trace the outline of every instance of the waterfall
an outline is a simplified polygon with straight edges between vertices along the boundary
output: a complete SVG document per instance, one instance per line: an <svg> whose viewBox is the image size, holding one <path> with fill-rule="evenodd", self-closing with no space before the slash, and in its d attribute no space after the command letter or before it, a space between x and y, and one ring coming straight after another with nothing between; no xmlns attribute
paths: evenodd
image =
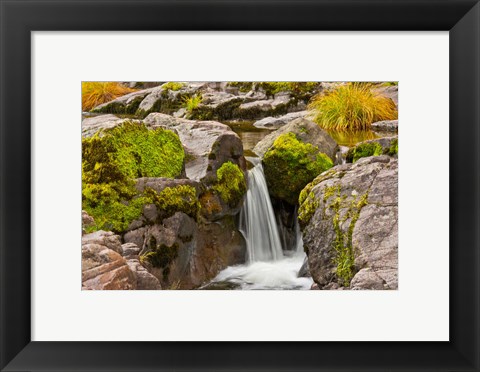
<svg viewBox="0 0 480 372"><path fill-rule="evenodd" d="M265 179L261 162L259 159L249 158L250 161L255 164L254 168L248 171L248 189L244 203L240 212L239 223L239 229L245 239L247 244L248 262L269 261L277 260L283 257L281 242Z"/></svg>
<svg viewBox="0 0 480 372"><path fill-rule="evenodd" d="M296 209L295 214L295 241L296 239L295 252L298 253L304 253L303 238L298 221L298 212Z"/></svg>

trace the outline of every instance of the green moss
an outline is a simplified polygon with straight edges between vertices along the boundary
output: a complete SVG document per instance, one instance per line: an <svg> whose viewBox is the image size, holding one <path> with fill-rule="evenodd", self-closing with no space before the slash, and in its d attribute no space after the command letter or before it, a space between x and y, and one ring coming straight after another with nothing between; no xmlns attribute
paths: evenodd
<svg viewBox="0 0 480 372"><path fill-rule="evenodd" d="M271 148L265 154L263 160L265 174L270 193L272 196L286 201L293 205L297 204L301 190L317 176L333 166L331 159L325 154L320 152L318 148L310 144L299 141L294 133L287 133L278 137Z"/></svg>
<svg viewBox="0 0 480 372"><path fill-rule="evenodd" d="M390 144L389 148L384 151L384 153L390 156L393 156L398 154L398 139L393 139Z"/></svg>
<svg viewBox="0 0 480 372"><path fill-rule="evenodd" d="M142 118L146 117L149 113L156 112L162 113L170 115L182 108L184 106L184 102L192 96L190 93L179 92L175 97L170 97L167 90L163 90L160 97L153 105L151 109L147 110L137 110L136 113L137 116Z"/></svg>
<svg viewBox="0 0 480 372"><path fill-rule="evenodd" d="M150 251L140 257L140 263L148 262L154 267L163 269L163 279L167 281L170 271L170 265L178 256L178 249L179 247L177 243L175 243L171 246L163 245L165 244L158 245L155 238L152 236L149 242L149 249Z"/></svg>
<svg viewBox="0 0 480 372"><path fill-rule="evenodd" d="M162 89L165 90L177 91L181 89L185 84L184 83L174 82L168 82L162 85Z"/></svg>
<svg viewBox="0 0 480 372"><path fill-rule="evenodd" d="M223 201L231 207L235 207L242 199L247 189L246 181L244 174L238 165L234 164L231 162L226 162L216 171L217 180L212 188L218 193Z"/></svg>
<svg viewBox="0 0 480 372"><path fill-rule="evenodd" d="M377 142L365 142L367 143L362 143L353 148L348 151L346 158L347 162L351 162L354 163L361 158L365 157L374 156L378 156L383 154L383 149L381 145Z"/></svg>
<svg viewBox="0 0 480 372"><path fill-rule="evenodd" d="M177 135L170 131L159 128L155 130L148 130L142 123L127 122L112 129L106 130L82 141L82 207L95 219L97 228L119 232L124 231L132 221L140 216L144 204L148 201L144 195L140 195L136 192L134 179L140 177L166 177L173 178L181 175L183 168L184 153L182 145Z"/></svg>
<svg viewBox="0 0 480 372"><path fill-rule="evenodd" d="M312 216L313 216L319 205L318 199L316 201L315 195L311 190L303 199L302 203L300 205L298 212L298 219L301 226L306 226L310 221Z"/></svg>
<svg viewBox="0 0 480 372"><path fill-rule="evenodd" d="M182 212L196 219L200 205L197 197L196 190L193 186L183 185L172 187L166 187L159 193L149 187L145 191L145 195L156 207L162 218L165 218L171 216L177 212Z"/></svg>
<svg viewBox="0 0 480 372"><path fill-rule="evenodd" d="M329 196L327 199L333 196L334 200L329 206L334 212L332 220L335 233L335 238L333 242L333 248L335 252L333 262L336 266L336 275L340 285L348 287L352 278L355 274L355 257L352 237L355 226L360 214L361 209L367 204L368 193L364 194L357 200L356 195L348 204L341 194L340 185L334 189L335 194ZM344 216L340 217L340 209L348 208ZM344 225L349 222L348 228Z"/></svg>

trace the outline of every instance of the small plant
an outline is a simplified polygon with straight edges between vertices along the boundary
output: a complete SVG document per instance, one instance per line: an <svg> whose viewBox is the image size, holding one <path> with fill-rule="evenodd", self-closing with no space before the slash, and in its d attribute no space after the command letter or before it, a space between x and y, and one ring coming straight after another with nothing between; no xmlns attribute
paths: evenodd
<svg viewBox="0 0 480 372"><path fill-rule="evenodd" d="M189 112L191 112L199 106L202 100L202 99L201 95L196 95L189 97L184 100L184 108Z"/></svg>
<svg viewBox="0 0 480 372"><path fill-rule="evenodd" d="M393 101L376 93L372 92L369 84L361 83L355 83L344 85L331 92L324 94L320 94L314 97L309 104L309 109L314 113L313 120L323 128L327 130L346 131L356 131L369 129L371 123L383 120L392 120L397 119L398 114L395 105Z"/></svg>
<svg viewBox="0 0 480 372"><path fill-rule="evenodd" d="M386 86L398 86L398 82L390 81L392 82L385 82L381 85Z"/></svg>
<svg viewBox="0 0 480 372"><path fill-rule="evenodd" d="M137 91L127 87L117 82L82 82L82 111L89 111L99 105L103 103L109 102L119 97L132 92Z"/></svg>
<svg viewBox="0 0 480 372"><path fill-rule="evenodd" d="M184 83L176 82L168 82L162 85L163 90L168 91L166 90L176 91L180 90L184 85Z"/></svg>

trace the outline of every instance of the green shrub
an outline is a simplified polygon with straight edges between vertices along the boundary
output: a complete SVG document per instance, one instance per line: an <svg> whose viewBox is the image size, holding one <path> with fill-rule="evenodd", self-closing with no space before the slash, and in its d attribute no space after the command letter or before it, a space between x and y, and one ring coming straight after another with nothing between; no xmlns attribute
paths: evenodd
<svg viewBox="0 0 480 372"><path fill-rule="evenodd" d="M383 154L383 149L381 145L377 142L365 142L367 143L362 143L355 147L349 150L346 157L347 162L351 162L353 163L360 159L360 158L372 156L378 156Z"/></svg>
<svg viewBox="0 0 480 372"><path fill-rule="evenodd" d="M212 188L218 193L223 201L231 207L235 207L242 199L247 190L247 186L244 174L238 165L234 164L231 162L225 162L217 171L217 182Z"/></svg>
<svg viewBox="0 0 480 372"><path fill-rule="evenodd" d="M368 84L353 83L338 87L334 91L320 94L314 97L309 104L309 108L314 114L313 120L323 128L327 130L348 131L366 130L370 128L371 123L378 121L397 119L397 111L394 102L390 99L373 92Z"/></svg>
<svg viewBox="0 0 480 372"><path fill-rule="evenodd" d="M321 173L333 166L331 159L316 147L310 144L299 141L294 133L287 133L278 137L271 148L265 154L263 160L264 170L270 194L275 197L286 201L293 205L297 204L301 190L317 176Z"/></svg>

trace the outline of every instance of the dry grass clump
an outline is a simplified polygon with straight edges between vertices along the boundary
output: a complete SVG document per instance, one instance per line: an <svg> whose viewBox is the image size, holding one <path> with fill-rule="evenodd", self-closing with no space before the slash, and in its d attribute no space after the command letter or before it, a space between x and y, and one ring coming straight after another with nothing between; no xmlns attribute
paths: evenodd
<svg viewBox="0 0 480 372"><path fill-rule="evenodd" d="M82 82L82 111L89 111L100 104L108 102L126 94L136 91L136 90L127 87L117 82Z"/></svg>
<svg viewBox="0 0 480 372"><path fill-rule="evenodd" d="M392 120L397 119L398 115L394 102L390 99L373 92L370 84L365 84L354 83L345 85L339 87L333 91L313 97L309 104L309 108L313 113L313 120L323 128L327 130L342 131L353 131L369 129L371 123L383 120Z"/></svg>

